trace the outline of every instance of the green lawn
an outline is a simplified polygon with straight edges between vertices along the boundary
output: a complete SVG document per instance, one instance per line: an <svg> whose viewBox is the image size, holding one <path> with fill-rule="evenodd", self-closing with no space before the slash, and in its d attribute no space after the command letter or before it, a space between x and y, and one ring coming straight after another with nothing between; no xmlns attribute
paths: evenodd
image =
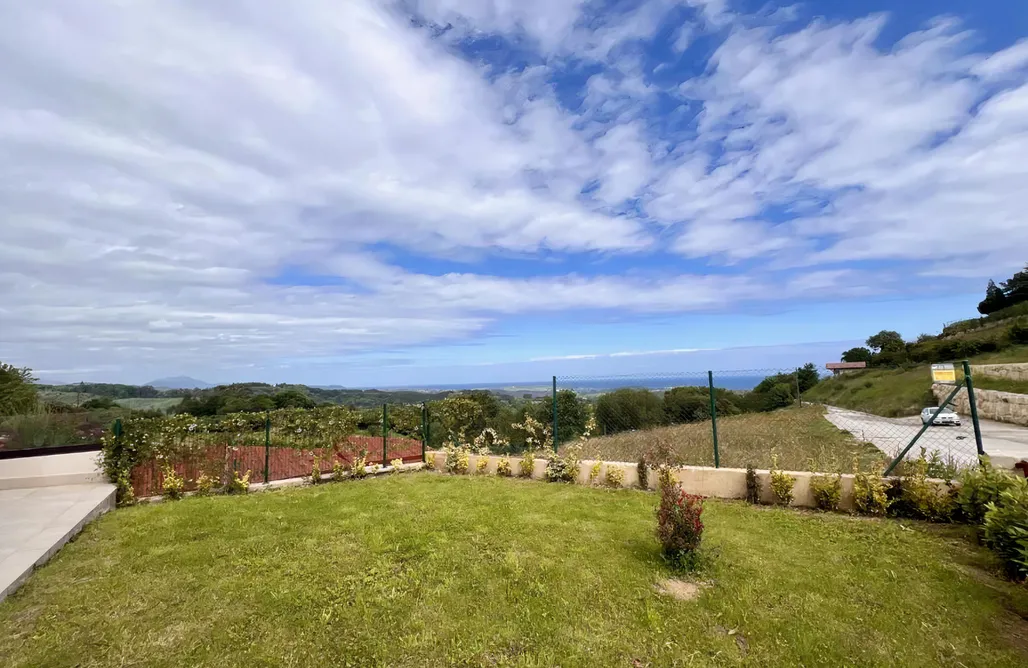
<svg viewBox="0 0 1028 668"><path fill-rule="evenodd" d="M768 413L754 413L718 418L720 466L732 468L744 468L751 465L759 469L770 468L772 447L779 456L779 465L787 470L830 471L840 467L848 472L855 456L864 468L884 459L884 454L873 446L856 440L851 434L841 431L824 418L825 408L815 405L782 409ZM712 430L709 421L665 427L591 438L583 445L583 458L635 462L658 442L666 441L685 465L714 466Z"/></svg>
<svg viewBox="0 0 1028 668"><path fill-rule="evenodd" d="M565 666L1024 666L1028 660L1025 643L1028 591L993 578L987 553L946 531L895 522L753 507L731 502L707 501L704 564L696 580L710 584L695 601L681 601L656 593L653 586L668 575L653 539L655 495L636 491L612 491L489 477L452 477L425 473L236 497L192 498L180 502L118 510L96 522L0 607L0 653L4 666Z"/></svg>

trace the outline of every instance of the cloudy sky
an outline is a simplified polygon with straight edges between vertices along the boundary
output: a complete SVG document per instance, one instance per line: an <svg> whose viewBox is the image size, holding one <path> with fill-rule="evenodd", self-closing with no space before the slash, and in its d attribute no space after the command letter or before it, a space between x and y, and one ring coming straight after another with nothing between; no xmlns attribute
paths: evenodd
<svg viewBox="0 0 1028 668"><path fill-rule="evenodd" d="M44 379L143 382L159 376L186 374L216 382L246 379L352 385L528 380L557 374L765 367L830 357L885 326L911 337L973 313L988 278L1004 279L1028 259L1028 7L1017 0L862 1L783 4L737 0L296 0L286 3L259 0L38 0L0 5L0 359L36 369Z"/></svg>

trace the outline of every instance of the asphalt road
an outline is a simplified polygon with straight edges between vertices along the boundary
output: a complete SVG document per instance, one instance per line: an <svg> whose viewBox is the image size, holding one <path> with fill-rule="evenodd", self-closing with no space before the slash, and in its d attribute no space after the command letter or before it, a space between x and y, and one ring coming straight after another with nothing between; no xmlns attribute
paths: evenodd
<svg viewBox="0 0 1028 668"><path fill-rule="evenodd" d="M896 457L923 426L919 416L888 418L846 409L828 406L826 419L839 428L850 432L858 439L870 442L887 454ZM936 449L944 456L951 456L960 462L973 463L976 459L977 453L972 423L969 417L962 416L962 426L931 426L908 453L908 457L915 458L920 454L920 446L925 447L929 453ZM991 456L1001 456L1028 460L1028 428L1015 425L980 419L984 451Z"/></svg>

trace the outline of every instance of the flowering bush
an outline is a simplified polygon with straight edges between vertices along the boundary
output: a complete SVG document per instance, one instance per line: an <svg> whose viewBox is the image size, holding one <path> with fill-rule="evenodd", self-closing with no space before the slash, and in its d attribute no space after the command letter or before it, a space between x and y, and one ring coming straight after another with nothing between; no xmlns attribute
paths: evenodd
<svg viewBox="0 0 1028 668"><path fill-rule="evenodd" d="M488 463L488 459L484 457L479 457L476 464L476 472L481 475L487 473Z"/></svg>
<svg viewBox="0 0 1028 668"><path fill-rule="evenodd" d="M608 487L618 488L622 487L624 482L624 470L620 467L608 464L606 471L606 483Z"/></svg>
<svg viewBox="0 0 1028 668"><path fill-rule="evenodd" d="M396 458L390 461L390 465L394 474L399 473L403 465L403 460L400 458Z"/></svg>
<svg viewBox="0 0 1028 668"><path fill-rule="evenodd" d="M519 477L530 478L534 469L535 453L531 451L526 451L519 462Z"/></svg>
<svg viewBox="0 0 1028 668"><path fill-rule="evenodd" d="M574 444L566 448L563 455L553 452L548 453L547 459L546 472L547 479L552 482L575 482L579 476L581 444Z"/></svg>
<svg viewBox="0 0 1028 668"><path fill-rule="evenodd" d="M703 507L702 497L688 494L674 481L661 485L659 506L656 512L657 518L657 526L656 533L664 554L671 564L676 567L688 567L693 565L696 551L700 545L704 526L701 518Z"/></svg>

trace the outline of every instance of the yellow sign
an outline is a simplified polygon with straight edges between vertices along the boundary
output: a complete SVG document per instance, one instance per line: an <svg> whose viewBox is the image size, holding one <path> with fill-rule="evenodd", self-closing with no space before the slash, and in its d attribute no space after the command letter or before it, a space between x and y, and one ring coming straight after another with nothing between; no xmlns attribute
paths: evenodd
<svg viewBox="0 0 1028 668"><path fill-rule="evenodd" d="M943 363L941 364L932 364L931 367L932 381L935 382L956 383L956 376L954 366L952 363Z"/></svg>

